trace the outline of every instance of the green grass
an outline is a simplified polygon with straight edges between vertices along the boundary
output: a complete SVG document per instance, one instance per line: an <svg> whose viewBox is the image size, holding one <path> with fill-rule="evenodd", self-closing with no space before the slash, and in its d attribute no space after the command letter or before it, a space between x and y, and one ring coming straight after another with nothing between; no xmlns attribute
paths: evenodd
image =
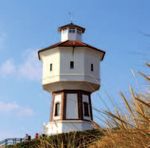
<svg viewBox="0 0 150 148"><path fill-rule="evenodd" d="M73 132L61 134L55 135L53 136L41 137L38 139L34 139L30 141L24 142L21 143L13 146L8 146L8 148L65 148L63 147L70 148L85 147L99 139L104 135L103 132L104 131L96 130L87 130L89 131L79 132Z"/></svg>

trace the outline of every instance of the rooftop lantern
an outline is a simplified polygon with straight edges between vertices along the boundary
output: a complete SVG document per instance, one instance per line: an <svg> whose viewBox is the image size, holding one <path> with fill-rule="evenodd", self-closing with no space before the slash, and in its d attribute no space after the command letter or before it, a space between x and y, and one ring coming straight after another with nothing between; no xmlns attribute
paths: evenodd
<svg viewBox="0 0 150 148"><path fill-rule="evenodd" d="M65 25L58 28L58 30L61 34L61 42L68 40L77 40L82 41L82 35L85 31L85 28L79 26L72 23Z"/></svg>

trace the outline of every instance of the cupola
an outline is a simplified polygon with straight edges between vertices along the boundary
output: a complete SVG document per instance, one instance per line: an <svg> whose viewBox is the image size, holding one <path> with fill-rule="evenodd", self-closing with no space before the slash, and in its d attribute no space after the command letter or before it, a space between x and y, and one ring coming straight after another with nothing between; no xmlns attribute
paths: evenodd
<svg viewBox="0 0 150 148"><path fill-rule="evenodd" d="M85 28L82 27L74 24L72 23L62 26L59 27L58 30L60 32L61 36L61 42L68 40L75 40L82 41L82 35L85 31Z"/></svg>

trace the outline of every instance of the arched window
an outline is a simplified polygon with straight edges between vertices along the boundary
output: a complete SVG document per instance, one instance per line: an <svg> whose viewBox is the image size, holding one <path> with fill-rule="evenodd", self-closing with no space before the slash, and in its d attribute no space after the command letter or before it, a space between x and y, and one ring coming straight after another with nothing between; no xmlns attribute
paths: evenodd
<svg viewBox="0 0 150 148"><path fill-rule="evenodd" d="M55 114L53 115L58 116L60 115L60 103L58 101L55 105Z"/></svg>
<svg viewBox="0 0 150 148"><path fill-rule="evenodd" d="M89 104L87 102L83 102L84 113L84 117L85 116L89 117Z"/></svg>

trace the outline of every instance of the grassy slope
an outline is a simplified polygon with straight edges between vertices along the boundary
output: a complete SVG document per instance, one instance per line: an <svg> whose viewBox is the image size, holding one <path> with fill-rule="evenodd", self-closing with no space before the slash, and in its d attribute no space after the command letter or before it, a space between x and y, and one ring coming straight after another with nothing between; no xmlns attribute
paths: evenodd
<svg viewBox="0 0 150 148"><path fill-rule="evenodd" d="M70 148L85 147L91 143L92 143L99 139L103 136L103 132L99 130L88 130L90 131L80 132L72 132L64 134L60 134L53 136L45 137L41 137L38 139L34 139L30 141L21 143L13 146L8 146L8 148L41 148L58 148L65 147Z"/></svg>
<svg viewBox="0 0 150 148"><path fill-rule="evenodd" d="M43 138L41 138L37 140L33 140L29 142L19 144L15 146L11 146L9 147L16 148L70 148L84 147L95 148L150 148L150 76L149 76L145 74L141 73L144 78L146 79L148 86L145 92L143 93L135 93L135 92L131 87L130 90L131 98L126 98L124 94L122 93L121 92L121 96L124 102L124 106L123 111L119 109L115 112L105 111L104 114L108 128L104 130L99 129L95 130L82 132L64 134ZM150 68L150 63L146 65Z"/></svg>

